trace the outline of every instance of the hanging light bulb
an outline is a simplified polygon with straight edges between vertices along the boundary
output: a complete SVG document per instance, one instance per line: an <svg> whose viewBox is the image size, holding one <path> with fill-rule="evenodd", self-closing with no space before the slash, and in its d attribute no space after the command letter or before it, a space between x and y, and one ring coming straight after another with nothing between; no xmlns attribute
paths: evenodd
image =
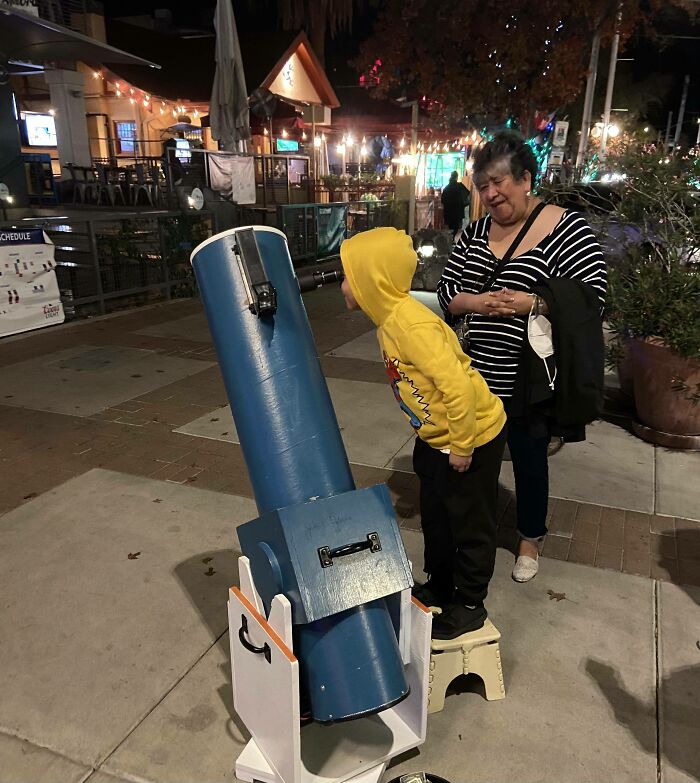
<svg viewBox="0 0 700 783"><path fill-rule="evenodd" d="M354 138L352 134L353 133L348 133L347 136L346 143L351 146L354 144Z"/></svg>
<svg viewBox="0 0 700 783"><path fill-rule="evenodd" d="M325 133L322 133L321 136L322 141L324 142L326 141L326 137Z"/></svg>
<svg viewBox="0 0 700 783"><path fill-rule="evenodd" d="M197 109L194 109L193 115L196 119L197 118L199 117L199 113Z"/></svg>
<svg viewBox="0 0 700 783"><path fill-rule="evenodd" d="M165 112L165 109L161 107L160 109L160 113L162 116Z"/></svg>
<svg viewBox="0 0 700 783"><path fill-rule="evenodd" d="M306 141L305 140L307 139L307 135L305 131L303 131L302 134L302 140Z"/></svg>
<svg viewBox="0 0 700 783"><path fill-rule="evenodd" d="M263 130L264 135L269 135L268 133L268 129L265 127Z"/></svg>
<svg viewBox="0 0 700 783"><path fill-rule="evenodd" d="M134 105L136 102L134 98L132 97L129 99L131 104Z"/></svg>
<svg viewBox="0 0 700 783"><path fill-rule="evenodd" d="M314 145L316 148L320 148L322 143L321 136L320 138L317 134L314 139Z"/></svg>
<svg viewBox="0 0 700 783"><path fill-rule="evenodd" d="M361 147L360 152L361 157L364 158L366 157L368 152L367 148L365 144L364 143Z"/></svg>
<svg viewBox="0 0 700 783"><path fill-rule="evenodd" d="M405 146L405 137L402 137L399 144L399 146L402 150Z"/></svg>
<svg viewBox="0 0 700 783"><path fill-rule="evenodd" d="M134 89L132 88L130 88L130 94L133 95L134 93Z"/></svg>
<svg viewBox="0 0 700 783"><path fill-rule="evenodd" d="M285 128L284 130L283 128L282 133L282 138L285 138L285 140L288 136L288 134Z"/></svg>
<svg viewBox="0 0 700 783"><path fill-rule="evenodd" d="M363 135L362 142L363 145L366 144L366 137L364 136Z"/></svg>
<svg viewBox="0 0 700 783"><path fill-rule="evenodd" d="M117 87L116 91L116 95L117 97L121 97L122 94L120 90Z"/></svg>

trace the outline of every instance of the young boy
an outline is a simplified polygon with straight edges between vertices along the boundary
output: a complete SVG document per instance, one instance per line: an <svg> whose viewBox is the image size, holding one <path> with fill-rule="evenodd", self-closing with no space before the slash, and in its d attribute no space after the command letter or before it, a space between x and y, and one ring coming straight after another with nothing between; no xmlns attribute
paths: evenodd
<svg viewBox="0 0 700 783"><path fill-rule="evenodd" d="M396 400L417 433L412 463L420 481L420 512L424 538L426 583L414 586L414 595L425 604L443 609L433 620L433 638L450 639L483 626L487 614L483 604L494 567L496 547L496 515L499 472L505 444L505 414L500 399L492 394L461 348L456 336L443 320L408 294L418 259L409 236L393 228L379 228L361 233L341 244L341 257L345 278L341 287L348 309L362 309L377 326L377 335Z"/></svg>

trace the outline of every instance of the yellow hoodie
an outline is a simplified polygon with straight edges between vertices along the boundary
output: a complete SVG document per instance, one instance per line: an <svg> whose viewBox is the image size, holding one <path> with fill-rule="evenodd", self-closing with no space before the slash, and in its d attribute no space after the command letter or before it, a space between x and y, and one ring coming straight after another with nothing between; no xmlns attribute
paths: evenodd
<svg viewBox="0 0 700 783"><path fill-rule="evenodd" d="M474 449L487 443L497 436L503 427L506 419L502 403L490 390L478 371L471 367L470 358L464 354L453 330L434 313L409 295L410 285L416 268L417 258L409 235L393 228L377 228L357 235L341 244L341 256L344 272L357 303L378 327L377 335L395 397L419 437L432 447L462 456L470 456Z"/></svg>

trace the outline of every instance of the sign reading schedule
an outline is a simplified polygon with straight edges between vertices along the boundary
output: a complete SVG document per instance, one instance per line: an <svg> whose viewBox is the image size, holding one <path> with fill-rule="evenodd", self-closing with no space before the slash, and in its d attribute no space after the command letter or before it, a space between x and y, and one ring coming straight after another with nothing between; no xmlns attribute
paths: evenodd
<svg viewBox="0 0 700 783"><path fill-rule="evenodd" d="M0 337L64 322L65 318L55 271L54 247L42 229L9 229L0 231Z"/></svg>

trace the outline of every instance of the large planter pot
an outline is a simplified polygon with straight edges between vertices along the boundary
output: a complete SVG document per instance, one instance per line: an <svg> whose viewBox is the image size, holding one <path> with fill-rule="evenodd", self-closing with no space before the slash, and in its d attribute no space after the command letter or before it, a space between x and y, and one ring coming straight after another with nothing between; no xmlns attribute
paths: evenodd
<svg viewBox="0 0 700 783"><path fill-rule="evenodd" d="M627 397L634 398L634 373L632 360L628 343L629 342L626 338L622 343L623 347L623 355L617 366L617 372L621 392Z"/></svg>
<svg viewBox="0 0 700 783"><path fill-rule="evenodd" d="M693 404L688 398L689 393L673 389L676 379L681 379L693 389L700 383L700 362L678 356L659 338L640 339L636 338L628 342L633 371L635 405L641 427L636 427L634 431L646 439L659 444L679 448L700 448L700 403Z"/></svg>

